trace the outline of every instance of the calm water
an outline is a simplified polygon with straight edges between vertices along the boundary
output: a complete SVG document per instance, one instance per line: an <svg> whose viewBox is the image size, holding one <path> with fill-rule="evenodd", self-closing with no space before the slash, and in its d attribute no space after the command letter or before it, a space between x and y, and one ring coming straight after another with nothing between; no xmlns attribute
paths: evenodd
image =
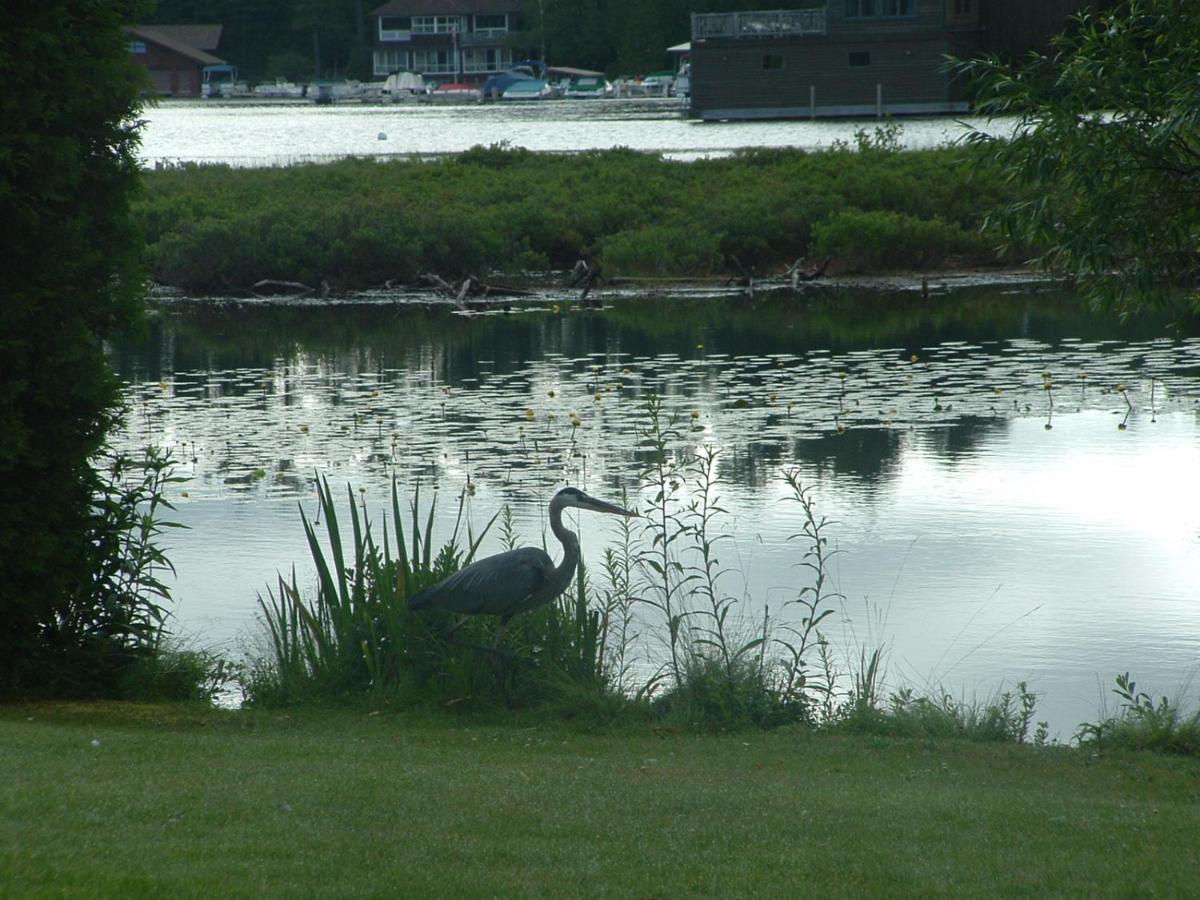
<svg viewBox="0 0 1200 900"><path fill-rule="evenodd" d="M165 101L145 111L142 156L147 164L193 162L251 166L327 160L347 156L427 155L459 152L475 146L503 143L538 151L567 152L626 147L683 159L722 155L747 147L799 147L816 150L842 140L853 143L855 131L875 128L876 120L701 123L684 119L680 102L674 99L554 101L460 105L362 105L318 106L312 103L256 103L249 101ZM903 120L902 141L911 148L929 147L953 142L971 128L998 130L1005 126L974 119L941 118Z"/></svg>
<svg viewBox="0 0 1200 900"><path fill-rule="evenodd" d="M636 446L645 395L656 392L681 419L685 444L719 448L727 592L752 598L749 615L786 601L803 582L800 546L785 539L802 525L781 473L795 466L814 491L837 550L836 585L847 599L829 636L842 651L886 643L890 678L971 698L1026 679L1042 696L1038 715L1065 737L1095 713L1115 674L1129 669L1144 687L1173 694L1200 662L1200 340L1175 340L1154 323L1126 329L1095 321L1061 298L1017 289L984 289L923 302L903 295L869 298L839 293L742 298L648 297L619 300L603 311L534 307L507 314L469 316L383 301L330 307L176 303L161 308L147 344L113 349L131 403L127 447L153 442L173 448L186 482L175 491L179 519L191 529L171 534L178 628L208 645L237 650L254 634L255 597L295 564L302 583L311 578L298 510L315 515L314 476L363 498L375 519L383 518L390 483L439 485L446 517L469 480L476 526L509 504L524 542L541 542L546 499L566 480L611 500L640 492ZM595 563L614 536L607 519L581 521L585 555ZM497 534L482 549L499 550Z"/></svg>

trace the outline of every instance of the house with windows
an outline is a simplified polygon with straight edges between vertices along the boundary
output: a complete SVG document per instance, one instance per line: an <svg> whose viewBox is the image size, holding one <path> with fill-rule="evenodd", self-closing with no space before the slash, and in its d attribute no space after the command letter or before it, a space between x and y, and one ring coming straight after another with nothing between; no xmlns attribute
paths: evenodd
<svg viewBox="0 0 1200 900"><path fill-rule="evenodd" d="M194 25L149 25L127 27L125 31L132 61L148 70L151 88L155 93L168 96L201 97L204 66L222 65L226 62L211 52L218 48L223 30L223 25Z"/></svg>
<svg viewBox="0 0 1200 900"><path fill-rule="evenodd" d="M1087 0L818 0L798 9L692 15L690 115L704 120L871 116L965 112L968 108L966 87L945 71L946 56L965 58L989 51L1018 57L1031 49L1042 49L1053 35L1066 27L1068 15L1088 4Z"/></svg>
<svg viewBox="0 0 1200 900"><path fill-rule="evenodd" d="M422 75L427 80L476 84L511 68L516 60L523 59L527 54L524 48L528 35L522 31L521 0L391 0L369 13L373 29L373 74L378 77L407 72Z"/></svg>

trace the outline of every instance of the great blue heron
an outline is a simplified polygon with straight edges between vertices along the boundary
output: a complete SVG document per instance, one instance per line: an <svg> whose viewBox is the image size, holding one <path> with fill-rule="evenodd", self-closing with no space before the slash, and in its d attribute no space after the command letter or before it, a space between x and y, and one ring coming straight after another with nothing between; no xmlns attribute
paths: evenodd
<svg viewBox="0 0 1200 900"><path fill-rule="evenodd" d="M592 497L572 486L556 492L549 505L551 530L564 546L563 560L557 567L543 549L532 547L517 548L473 562L440 582L410 597L409 606L412 610L435 609L470 615L495 615L501 618L496 641L497 648L506 625L513 616L551 602L565 590L574 576L580 557L579 537L562 524L562 511L571 507L603 513L632 516L636 513Z"/></svg>

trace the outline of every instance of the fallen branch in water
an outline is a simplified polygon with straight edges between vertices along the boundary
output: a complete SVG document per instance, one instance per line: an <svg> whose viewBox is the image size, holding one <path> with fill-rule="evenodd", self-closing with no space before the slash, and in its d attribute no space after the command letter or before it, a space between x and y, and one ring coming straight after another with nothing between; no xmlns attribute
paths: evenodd
<svg viewBox="0 0 1200 900"><path fill-rule="evenodd" d="M426 273L420 274L417 287L430 288L455 303L458 307L463 308L472 305L471 301L485 302L493 298L498 299L517 297L536 297L540 294L536 291L485 282L477 276L469 275L456 283L449 282L435 273Z"/></svg>
<svg viewBox="0 0 1200 900"><path fill-rule="evenodd" d="M799 259L787 270L793 289L797 287L799 282L804 281L811 281L819 279L823 277L832 259L832 256L827 256L820 264L817 268L809 271L803 271L800 267L804 261L803 257Z"/></svg>

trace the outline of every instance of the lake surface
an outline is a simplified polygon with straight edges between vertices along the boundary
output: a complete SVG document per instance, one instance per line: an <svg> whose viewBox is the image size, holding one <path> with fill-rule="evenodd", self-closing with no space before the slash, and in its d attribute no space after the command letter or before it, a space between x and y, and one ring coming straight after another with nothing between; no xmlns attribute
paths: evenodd
<svg viewBox="0 0 1200 900"><path fill-rule="evenodd" d="M752 622L808 584L799 564L805 547L787 538L803 525L782 473L797 468L830 524L835 586L846 598L827 634L840 653L886 646L889 681L981 699L1024 678L1041 696L1038 712L1063 739L1096 714L1116 674L1129 670L1143 688L1172 695L1200 665L1200 340L1172 338L1160 323L1099 322L1053 292L1011 286L956 291L924 301L915 295L818 291L747 296L617 296L602 310L540 304L496 314L470 315L391 301L306 305L175 300L160 307L145 344L113 348L113 363L128 384L127 449L150 442L172 448L186 482L173 491L184 531L170 533L178 630L207 646L238 651L255 635L256 596L294 565L303 586L312 578L298 510L316 516L315 477L360 498L375 521L384 519L393 477L407 498L417 481L440 492L438 536L448 537L459 494L470 484L469 517L477 527L507 505L523 542L539 544L546 533L545 502L568 481L608 500L646 501L637 445L647 396L656 393L679 419L681 446L718 448L726 592L748 598L742 612ZM579 526L594 576L616 533L607 517L582 517ZM481 552L502 549L493 532Z"/></svg>
<svg viewBox="0 0 1200 900"><path fill-rule="evenodd" d="M856 130L872 131L880 123L874 119L703 123L683 118L681 101L670 99L575 100L455 105L317 105L310 103L192 100L166 100L146 109L141 156L146 165L187 163L224 163L237 166L284 165L297 162L324 161L350 156L424 156L460 152L477 145L507 144L536 151L569 152L627 147L683 160L726 155L747 147L828 148L839 140L853 144ZM901 142L912 149L950 144L972 129L1000 133L1012 123L940 117L902 120Z"/></svg>

